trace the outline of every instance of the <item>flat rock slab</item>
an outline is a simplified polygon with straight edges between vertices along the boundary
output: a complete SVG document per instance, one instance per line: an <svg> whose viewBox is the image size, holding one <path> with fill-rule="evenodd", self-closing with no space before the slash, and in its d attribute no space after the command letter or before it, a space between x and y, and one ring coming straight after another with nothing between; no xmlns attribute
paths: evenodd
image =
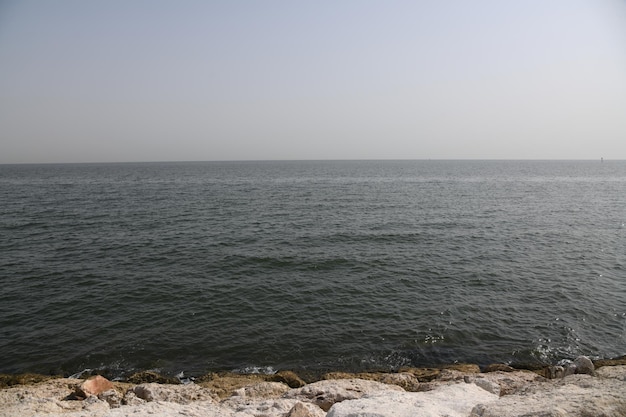
<svg viewBox="0 0 626 417"><path fill-rule="evenodd" d="M404 391L401 387L368 380L356 379L342 379L340 380L324 380L309 384L301 388L291 390L284 394L284 398L290 398L297 399L304 402L311 402L327 412L333 404L347 400L360 398L368 393L379 392L391 392Z"/></svg>
<svg viewBox="0 0 626 417"><path fill-rule="evenodd" d="M328 412L327 417L412 417L416 416L425 417L467 417L475 406L479 404L488 404L498 400L498 395L490 393L474 384L458 383L439 387L435 390L426 392L407 392L393 391L368 394L359 399L345 401L334 404Z"/></svg>
<svg viewBox="0 0 626 417"><path fill-rule="evenodd" d="M587 375L571 375L557 381L543 382L531 384L521 391L514 394L501 397L499 401L477 406L472 410L471 417L520 417L524 416L543 417L588 417L592 416L615 417L626 417L626 382L617 378L600 378Z"/></svg>

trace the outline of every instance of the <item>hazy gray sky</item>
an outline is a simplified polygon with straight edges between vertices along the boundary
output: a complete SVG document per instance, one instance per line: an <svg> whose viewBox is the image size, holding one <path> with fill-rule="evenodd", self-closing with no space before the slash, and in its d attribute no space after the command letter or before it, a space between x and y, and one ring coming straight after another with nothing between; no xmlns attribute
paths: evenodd
<svg viewBox="0 0 626 417"><path fill-rule="evenodd" d="M0 163L51 162L280 159L496 158L522 159L626 159L626 0L592 0L272 1L144 1L22 0L0 2Z"/></svg>

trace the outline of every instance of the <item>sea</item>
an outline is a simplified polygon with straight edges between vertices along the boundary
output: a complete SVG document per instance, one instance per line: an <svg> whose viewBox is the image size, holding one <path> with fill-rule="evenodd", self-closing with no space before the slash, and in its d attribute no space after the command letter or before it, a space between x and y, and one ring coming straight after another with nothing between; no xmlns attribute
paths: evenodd
<svg viewBox="0 0 626 417"><path fill-rule="evenodd" d="M304 372L386 370L457 363L531 365L551 364L580 355L604 358L626 355L626 161L389 160L381 161L278 161L40 164L0 165L0 373L31 372L76 375L91 369L122 375L146 369L169 375L198 375L213 371L256 372L270 373L285 369Z"/></svg>

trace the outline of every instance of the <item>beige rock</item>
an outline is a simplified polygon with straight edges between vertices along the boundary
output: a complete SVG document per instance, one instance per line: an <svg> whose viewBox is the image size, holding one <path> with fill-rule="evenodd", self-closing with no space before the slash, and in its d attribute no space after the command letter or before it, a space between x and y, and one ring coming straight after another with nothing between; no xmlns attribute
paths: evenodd
<svg viewBox="0 0 626 417"><path fill-rule="evenodd" d="M513 394L501 397L499 401L475 407L472 411L471 417L508 417L537 416L552 417L556 416L579 417L601 416L610 417L626 416L626 384L618 379L608 378L595 378L591 376L577 374L560 379L533 383Z"/></svg>
<svg viewBox="0 0 626 417"><path fill-rule="evenodd" d="M210 390L201 387L194 384L180 385L164 385L153 383L136 385L132 390L137 397L148 402L157 401L178 403L183 404L187 404L193 401L211 401L215 402L217 398Z"/></svg>
<svg viewBox="0 0 626 417"><path fill-rule="evenodd" d="M501 372L511 372L515 371L515 368L513 368L509 365L496 363L497 364L491 364L487 366L484 370L485 373L494 372L498 371Z"/></svg>
<svg viewBox="0 0 626 417"><path fill-rule="evenodd" d="M465 373L480 373L481 371L479 366L475 364L452 364L454 365L449 365L444 367L444 369L457 371Z"/></svg>
<svg viewBox="0 0 626 417"><path fill-rule="evenodd" d="M275 417L283 417L288 414L299 401L300 400L283 398L271 399L243 399L233 395L232 397L219 403L221 407L242 416ZM312 403L311 406L315 407Z"/></svg>
<svg viewBox="0 0 626 417"><path fill-rule="evenodd" d="M413 375L421 382L429 382L435 379L441 373L441 369L437 368L401 368L399 372L405 373L409 373Z"/></svg>
<svg viewBox="0 0 626 417"><path fill-rule="evenodd" d="M468 381L487 391L495 395L500 396L501 392L501 388L499 384L488 379L483 377L472 377L468 379Z"/></svg>
<svg viewBox="0 0 626 417"><path fill-rule="evenodd" d="M334 404L328 412L327 417L411 417L415 416L426 417L466 417L475 406L481 403L490 403L498 400L498 396L487 392L474 384L458 383L452 383L447 385L441 385L436 390L427 392L405 392L401 391L379 392L368 394L359 399L349 400Z"/></svg>
<svg viewBox="0 0 626 417"><path fill-rule="evenodd" d="M114 389L109 390L99 393L97 398L108 403L111 408L119 408L122 404L122 397L119 392Z"/></svg>
<svg viewBox="0 0 626 417"><path fill-rule="evenodd" d="M605 366L596 370L596 376L602 378L611 378L620 380L626 382L626 365L622 365L620 366Z"/></svg>
<svg viewBox="0 0 626 417"><path fill-rule="evenodd" d="M360 398L367 393L380 392L405 391L401 388L394 385L389 385L378 382L359 379L346 379L342 380L324 380L309 384L301 388L288 391L284 396L286 398L292 398L307 402L311 402L315 404L325 411L328 411L333 404L347 400Z"/></svg>
<svg viewBox="0 0 626 417"><path fill-rule="evenodd" d="M135 406L140 405L145 403L147 402L143 399L139 398L132 389L129 389L124 395L122 400L122 404L124 405Z"/></svg>
<svg viewBox="0 0 626 417"><path fill-rule="evenodd" d="M229 397L238 389L248 386L264 382L266 381L263 375L253 374L255 375L244 375L227 373L225 374L210 374L196 379L196 384L200 386L208 389L217 395L219 398L224 399Z"/></svg>
<svg viewBox="0 0 626 417"><path fill-rule="evenodd" d="M232 396L237 396L241 398L250 399L255 399L262 398L266 399L271 398L278 398L290 389L286 384L278 382L261 382L256 384L255 384L235 390Z"/></svg>
<svg viewBox="0 0 626 417"><path fill-rule="evenodd" d="M409 373L389 373L387 374L383 374L379 382L391 385L396 385L402 388L407 391L412 392L418 392L420 384L417 378L413 374Z"/></svg>
<svg viewBox="0 0 626 417"><path fill-rule="evenodd" d="M76 380L60 378L58 379L50 380L32 385L17 385L0 390L0 417L8 417L23 416L53 413L58 413L78 410L82 410L83 406L82 401L64 401L63 399L67 398L74 392L75 388Z"/></svg>
<svg viewBox="0 0 626 417"><path fill-rule="evenodd" d="M453 369L445 369L437 376L436 381L441 382L460 381L464 381L465 377L468 376L468 373L460 371ZM478 372L474 372L469 375L479 374Z"/></svg>
<svg viewBox="0 0 626 417"><path fill-rule="evenodd" d="M313 404L307 403L297 402L291 409L288 413L286 417L325 417L326 413L322 409L317 406Z"/></svg>
<svg viewBox="0 0 626 417"><path fill-rule="evenodd" d="M257 417L252 414L242 413L237 413L232 410L210 402L204 402L200 401L187 404L182 404L166 402L148 402L135 406L124 406L120 408L112 409L107 414L81 414L80 417L182 417ZM267 417L280 417L272 415ZM79 417L73 415L70 417Z"/></svg>
<svg viewBox="0 0 626 417"><path fill-rule="evenodd" d="M518 370L513 372L499 371L477 375L476 378L483 378L499 385L500 389L500 395L502 396L511 394L523 389L530 384L547 380L539 375L531 371Z"/></svg>

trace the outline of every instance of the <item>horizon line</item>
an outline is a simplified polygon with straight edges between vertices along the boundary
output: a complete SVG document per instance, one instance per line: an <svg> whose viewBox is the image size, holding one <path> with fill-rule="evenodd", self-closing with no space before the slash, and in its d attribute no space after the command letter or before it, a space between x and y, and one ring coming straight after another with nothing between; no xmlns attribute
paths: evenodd
<svg viewBox="0 0 626 417"><path fill-rule="evenodd" d="M374 158L355 158L301 159L227 159L205 160L145 160L123 161L76 161L38 162L0 162L0 165L40 165L103 164L145 164L172 163L231 163L254 162L348 162L387 161L391 162L396 161L497 161L559 161L563 162L568 161L625 161L626 159L608 159L601 157L599 158L382 158L378 159Z"/></svg>

